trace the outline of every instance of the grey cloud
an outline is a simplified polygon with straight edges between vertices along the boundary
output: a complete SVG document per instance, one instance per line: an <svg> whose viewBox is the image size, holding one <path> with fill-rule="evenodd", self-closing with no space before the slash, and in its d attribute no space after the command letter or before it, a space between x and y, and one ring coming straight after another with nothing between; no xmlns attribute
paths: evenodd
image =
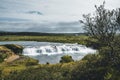
<svg viewBox="0 0 120 80"><path fill-rule="evenodd" d="M71 25L75 25L80 24L76 21L72 22L60 22L57 24L62 25L68 25L66 26Z"/></svg>
<svg viewBox="0 0 120 80"><path fill-rule="evenodd" d="M31 14L43 15L40 11L27 11L29 12L25 12Z"/></svg>
<svg viewBox="0 0 120 80"><path fill-rule="evenodd" d="M82 27L81 26L79 22L70 22L68 23L62 22L58 23L54 23L42 24L34 24L35 27L31 27L27 30L31 32L33 31L34 32L43 32L56 33L68 33L72 32L75 33L80 32L84 32Z"/></svg>
<svg viewBox="0 0 120 80"><path fill-rule="evenodd" d="M25 26L25 25L17 23L9 23L5 22L7 23L3 22L4 23L0 22L0 31L10 31L14 32L19 31L17 32L22 31L24 31L28 28L26 27Z"/></svg>
<svg viewBox="0 0 120 80"><path fill-rule="evenodd" d="M0 9L6 9L2 6L0 6Z"/></svg>
<svg viewBox="0 0 120 80"><path fill-rule="evenodd" d="M29 21L27 19L23 19L15 18L4 17L0 17L0 21L4 22L5 21L10 21L8 22L15 21ZM7 24L7 23L6 22L6 24Z"/></svg>
<svg viewBox="0 0 120 80"><path fill-rule="evenodd" d="M29 23L25 22L27 23L0 23L0 30L9 31L13 31L17 32L15 31L22 32L20 31L34 32L39 32L54 33L68 33L72 32L75 33L79 32L83 32L83 30L79 22L71 22L67 23L63 22L57 23Z"/></svg>

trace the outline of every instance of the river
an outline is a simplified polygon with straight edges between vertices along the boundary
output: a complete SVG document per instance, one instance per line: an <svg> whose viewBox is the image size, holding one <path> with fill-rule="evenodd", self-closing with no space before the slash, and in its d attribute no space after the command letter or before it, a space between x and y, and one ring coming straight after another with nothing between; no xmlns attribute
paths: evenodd
<svg viewBox="0 0 120 80"><path fill-rule="evenodd" d="M84 56L88 54L92 54L96 52L97 51L91 48L89 48L83 45L78 44L74 43L76 44L64 43L60 43L48 42L44 42L28 41L2 41L4 42L0 42L0 45L9 44L15 44L22 45L24 47L23 52L22 54L26 56L28 56L36 59L40 61L38 62L44 64L48 62L52 64L56 63L60 63L59 62L62 56L67 55L73 56L71 57L75 60L79 60L83 58Z"/></svg>

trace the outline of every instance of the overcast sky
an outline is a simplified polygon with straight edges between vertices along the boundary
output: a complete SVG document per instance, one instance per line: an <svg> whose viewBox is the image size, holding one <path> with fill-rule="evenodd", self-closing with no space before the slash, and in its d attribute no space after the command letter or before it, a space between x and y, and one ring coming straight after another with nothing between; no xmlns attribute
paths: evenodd
<svg viewBox="0 0 120 80"><path fill-rule="evenodd" d="M95 4L98 5L102 4L104 0L0 0L0 31L22 31L39 32L62 32L83 32L81 25L78 21L81 19L83 14L87 14L92 12L95 10L94 6ZM106 7L107 9L111 9L120 8L120 1L118 0L106 0Z"/></svg>

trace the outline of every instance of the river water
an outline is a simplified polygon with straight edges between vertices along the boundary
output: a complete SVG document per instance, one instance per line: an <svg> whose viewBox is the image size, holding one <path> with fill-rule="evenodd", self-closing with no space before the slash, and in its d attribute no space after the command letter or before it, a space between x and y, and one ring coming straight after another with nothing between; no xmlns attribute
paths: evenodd
<svg viewBox="0 0 120 80"><path fill-rule="evenodd" d="M29 41L3 41L5 42L0 42L0 45L9 44L15 44L22 45L24 47L23 52L22 54L26 56L28 56L36 59L40 61L38 62L44 64L48 62L53 64L55 63L59 63L60 60L62 56L67 55L73 56L71 57L75 60L78 60L82 59L85 55L90 54L92 54L96 52L97 51L91 48L85 47L87 46L77 44L75 43L76 44L62 43L47 42L43 42Z"/></svg>

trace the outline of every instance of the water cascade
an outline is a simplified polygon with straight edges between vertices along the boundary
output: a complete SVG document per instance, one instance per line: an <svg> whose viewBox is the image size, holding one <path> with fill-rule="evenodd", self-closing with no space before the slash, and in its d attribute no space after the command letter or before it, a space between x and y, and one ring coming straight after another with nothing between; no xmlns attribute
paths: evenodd
<svg viewBox="0 0 120 80"><path fill-rule="evenodd" d="M41 45L29 46L25 46L24 51L23 49L23 54L27 56L29 56L38 60L39 60L39 63L43 63L44 64L48 62L51 63L55 64L53 63L59 63L60 60L62 56L67 55L73 56L71 57L75 60L79 60L82 59L85 55L94 53L97 51L91 48L89 48L83 45L74 44L70 44L56 43L48 43L46 44Z"/></svg>
<svg viewBox="0 0 120 80"><path fill-rule="evenodd" d="M60 60L62 56L67 55L73 56L71 57L75 60L79 60L82 59L85 55L94 53L97 51L91 48L89 48L83 45L76 44L60 43L44 42L28 41L5 41L7 42L3 41L5 42L0 42L1 45L8 44L16 44L24 46L23 53L23 55L31 57L36 59L40 61L38 62L41 63L45 64L47 62L55 64L53 63L59 63Z"/></svg>
<svg viewBox="0 0 120 80"><path fill-rule="evenodd" d="M47 55L49 56L50 55L67 54L84 54L85 55L89 53L94 53L97 51L90 48L87 48L86 46L74 44L65 44L63 45L56 45L58 46L54 45L40 46L33 46L35 47L28 46L23 50L23 54L26 55L32 56Z"/></svg>

